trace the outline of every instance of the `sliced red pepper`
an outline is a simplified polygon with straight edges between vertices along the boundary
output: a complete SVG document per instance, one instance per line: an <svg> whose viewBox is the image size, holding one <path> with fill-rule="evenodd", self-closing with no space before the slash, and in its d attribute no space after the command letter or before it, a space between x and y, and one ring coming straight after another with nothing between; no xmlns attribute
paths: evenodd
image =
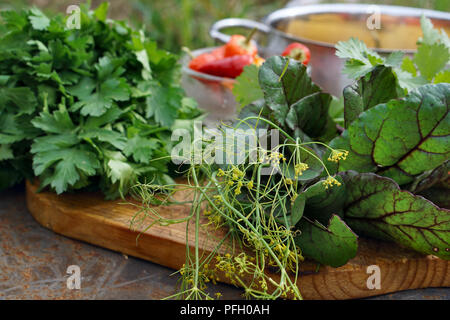
<svg viewBox="0 0 450 320"><path fill-rule="evenodd" d="M242 73L245 66L253 63L255 58L251 55L237 55L230 57L225 57L224 59L209 61L204 64L197 71L221 77L234 78L238 76Z"/></svg>
<svg viewBox="0 0 450 320"><path fill-rule="evenodd" d="M230 57L236 55L246 55L255 56L258 52L258 50L255 44L250 41L252 40L247 37L240 35L232 35L229 41L225 46L225 57Z"/></svg>
<svg viewBox="0 0 450 320"><path fill-rule="evenodd" d="M215 60L223 59L224 57L225 50L224 46L220 46L222 47L217 48L210 52L205 53L198 56L191 60L188 67L194 70L197 71L205 64L211 62Z"/></svg>
<svg viewBox="0 0 450 320"><path fill-rule="evenodd" d="M308 65L311 55L309 48L304 45L300 43L296 42L291 44L286 47L282 54L282 56L286 56L292 58L301 62L305 65Z"/></svg>

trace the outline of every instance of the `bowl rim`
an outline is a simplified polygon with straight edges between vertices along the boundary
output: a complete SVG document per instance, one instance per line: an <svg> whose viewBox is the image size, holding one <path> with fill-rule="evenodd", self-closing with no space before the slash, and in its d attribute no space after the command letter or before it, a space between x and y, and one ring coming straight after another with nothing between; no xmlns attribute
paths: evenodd
<svg viewBox="0 0 450 320"><path fill-rule="evenodd" d="M300 16L315 14L333 13L360 14L368 15L367 10L375 6L380 9L380 13L385 15L401 17L420 17L424 15L428 18L440 20L445 20L450 22L450 13L440 11L410 7L388 5L358 4L339 3L337 4L321 4L298 6L288 7L276 10L265 17L263 21L270 29L270 32L276 35L287 39L291 41L296 41L311 45L315 45L334 49L336 44L295 36L279 30L274 27L275 24L283 20L290 19ZM394 49L370 48L379 53L391 53L397 51L413 54L417 51L413 49Z"/></svg>

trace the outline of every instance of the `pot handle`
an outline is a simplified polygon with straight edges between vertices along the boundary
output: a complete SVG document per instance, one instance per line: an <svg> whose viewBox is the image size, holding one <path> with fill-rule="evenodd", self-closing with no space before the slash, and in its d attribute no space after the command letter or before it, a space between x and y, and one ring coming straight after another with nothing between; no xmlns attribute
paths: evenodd
<svg viewBox="0 0 450 320"><path fill-rule="evenodd" d="M223 19L216 22L211 26L209 33L212 38L219 41L223 43L228 43L230 36L221 32L222 28L223 29L234 27L240 27L248 29L256 29L260 32L267 34L271 31L270 27L262 23L251 20L239 18L226 18L228 19Z"/></svg>

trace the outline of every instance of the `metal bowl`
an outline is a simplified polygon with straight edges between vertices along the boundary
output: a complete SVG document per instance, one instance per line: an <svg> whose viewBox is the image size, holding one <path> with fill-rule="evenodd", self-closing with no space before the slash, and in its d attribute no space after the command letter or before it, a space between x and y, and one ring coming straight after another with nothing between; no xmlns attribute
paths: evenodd
<svg viewBox="0 0 450 320"><path fill-rule="evenodd" d="M347 40L351 37L356 37L366 42L367 45L381 54L387 54L399 50L412 55L416 48L416 41L422 34L420 24L420 17L424 15L432 20L435 27L441 28L450 34L450 13L407 7L380 5L340 4L319 4L284 8L269 14L262 23L245 19L231 18L218 21L210 28L210 34L213 38L222 42L227 42L230 37L222 32L222 29L240 27L250 29L256 28L259 32L267 36L267 45L260 49L268 56L278 53L291 42L300 42L306 44L311 50L312 79L326 91L340 97L344 87L352 82L341 73L343 61L335 55L335 46L338 41ZM379 14L380 28L373 29L371 22L375 14Z"/></svg>

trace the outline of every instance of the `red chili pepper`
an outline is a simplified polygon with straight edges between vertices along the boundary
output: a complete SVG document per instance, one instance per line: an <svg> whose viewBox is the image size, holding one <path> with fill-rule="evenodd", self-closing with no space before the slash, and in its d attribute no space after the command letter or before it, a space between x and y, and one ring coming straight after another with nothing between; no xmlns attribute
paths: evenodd
<svg viewBox="0 0 450 320"><path fill-rule="evenodd" d="M304 45L300 43L292 43L286 47L282 54L282 56L286 56L292 58L301 62L305 65L308 65L311 55L309 48Z"/></svg>
<svg viewBox="0 0 450 320"><path fill-rule="evenodd" d="M225 57L230 57L236 55L247 55L254 56L257 54L258 50L255 44L251 42L251 37L253 33L249 37L245 37L241 35L232 35L229 41L225 46Z"/></svg>
<svg viewBox="0 0 450 320"><path fill-rule="evenodd" d="M222 46L210 52L205 53L198 56L191 60L188 67L194 70L197 71L205 64L216 60L223 59L225 50L224 46Z"/></svg>
<svg viewBox="0 0 450 320"><path fill-rule="evenodd" d="M235 78L243 72L243 68L247 65L251 65L254 61L254 57L251 55L237 55L230 57L225 57L224 59L209 61L204 64L197 71L220 77Z"/></svg>

